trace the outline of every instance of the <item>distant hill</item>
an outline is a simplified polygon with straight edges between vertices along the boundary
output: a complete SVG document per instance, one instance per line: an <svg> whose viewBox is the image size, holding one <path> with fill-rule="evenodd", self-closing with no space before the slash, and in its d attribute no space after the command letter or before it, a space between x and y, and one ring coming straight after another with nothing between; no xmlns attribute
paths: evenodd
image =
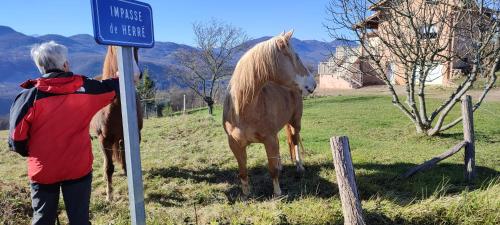
<svg viewBox="0 0 500 225"><path fill-rule="evenodd" d="M96 44L93 37L87 34L81 34L68 37L54 34L50 34L37 36L31 36L20 33L9 27L5 26L0 26L0 50L3 54L0 58L0 97L5 96L12 97L18 90L17 85L25 80L38 77L39 73L34 64L30 58L30 49L35 44L53 40L68 47L70 64L73 72L89 76L94 76L100 74L105 53L107 47ZM178 65L175 61L174 54L179 51L183 51L188 50L192 51L197 49L191 46L169 42L156 42L154 48L150 49L141 49L140 54L140 66L148 68L152 77L160 89L166 89L174 83L172 76L177 70ZM337 46L349 44L349 43L337 41L331 42L324 42L313 40L301 40L293 38L292 44L296 51L301 57L305 64L315 69L319 61L325 60L328 56ZM260 42L270 38L270 36L253 39L244 44L250 48ZM236 56L233 62L236 63L241 54ZM0 104L0 115L2 115L2 110L4 106Z"/></svg>
<svg viewBox="0 0 500 225"><path fill-rule="evenodd" d="M0 97L0 130L3 130L8 129L8 116L10 108L10 106L13 100L12 98L4 98Z"/></svg>
<svg viewBox="0 0 500 225"><path fill-rule="evenodd" d="M52 40L65 45L69 48L70 63L74 72L90 76L98 75L100 72L106 48L95 43L94 39L91 35L81 34L68 37L54 34L41 35L36 37L23 34L7 26L0 26L0 51L4 54L0 59L0 83L18 83L27 79L36 77L39 75L37 70L30 58L29 53L30 48L35 44ZM155 47L151 49L141 49L141 65L149 68L154 79L164 88L168 87L172 81L168 76L173 72L176 65L173 57L174 53L180 50L195 50L195 48L190 46L169 42L156 42ZM305 40L293 39L292 44L305 63L314 67L316 66L318 62L323 60L339 45L344 45L345 43L336 41L332 42L324 42L313 40ZM250 47L261 41L266 40L271 37L263 37L250 40L247 44Z"/></svg>
<svg viewBox="0 0 500 225"><path fill-rule="evenodd" d="M9 114L10 106L12 104L13 98L0 98L0 117L4 116L8 114Z"/></svg>
<svg viewBox="0 0 500 225"><path fill-rule="evenodd" d="M50 34L34 37L20 33L9 27L4 26L0 26L0 51L4 52L0 60L0 84L11 83L17 84L25 80L39 76L39 74L29 55L30 49L34 44L40 43L52 40L67 46L69 50L69 59L73 72L90 76L94 76L100 74L104 57L107 47L96 44L92 35L83 34L67 37L59 35ZM141 50L141 66L149 68L153 77L161 87L168 87L172 81L168 77L169 68L173 60L171 55L180 49L195 49L189 46L168 42L157 42L155 48Z"/></svg>

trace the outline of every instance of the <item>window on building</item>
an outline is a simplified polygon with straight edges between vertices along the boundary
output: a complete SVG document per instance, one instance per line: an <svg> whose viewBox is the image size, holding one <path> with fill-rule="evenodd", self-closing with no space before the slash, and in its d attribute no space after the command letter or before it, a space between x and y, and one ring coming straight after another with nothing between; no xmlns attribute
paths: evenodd
<svg viewBox="0 0 500 225"><path fill-rule="evenodd" d="M432 39L437 38L438 34L438 30L436 26L437 25L424 25L426 26L422 26L419 30L419 33L420 39Z"/></svg>

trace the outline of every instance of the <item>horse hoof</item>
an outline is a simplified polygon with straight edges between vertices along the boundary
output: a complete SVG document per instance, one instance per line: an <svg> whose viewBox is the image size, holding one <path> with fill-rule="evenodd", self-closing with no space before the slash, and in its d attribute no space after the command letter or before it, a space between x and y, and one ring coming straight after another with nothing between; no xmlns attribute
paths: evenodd
<svg viewBox="0 0 500 225"><path fill-rule="evenodd" d="M242 192L244 196L248 197L250 194L250 188L247 186L242 186Z"/></svg>
<svg viewBox="0 0 500 225"><path fill-rule="evenodd" d="M239 197L240 201L246 201L251 197L248 195L243 195L245 194L242 195Z"/></svg>
<svg viewBox="0 0 500 225"><path fill-rule="evenodd" d="M301 165L296 167L296 172L301 176L303 176L305 173L305 168Z"/></svg>
<svg viewBox="0 0 500 225"><path fill-rule="evenodd" d="M108 190L106 194L106 201L108 202L112 202L113 200L113 194L111 190Z"/></svg>

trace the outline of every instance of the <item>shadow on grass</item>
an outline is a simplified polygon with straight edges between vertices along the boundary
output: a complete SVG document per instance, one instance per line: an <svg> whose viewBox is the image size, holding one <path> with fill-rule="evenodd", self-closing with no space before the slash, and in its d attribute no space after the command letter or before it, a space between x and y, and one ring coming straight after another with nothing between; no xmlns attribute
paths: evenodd
<svg viewBox="0 0 500 225"><path fill-rule="evenodd" d="M376 196L392 201L400 205L405 205L414 200L426 199L435 194L443 195L459 193L465 190L473 190L484 186L493 179L500 176L500 172L485 167L477 166L477 177L473 183L467 184L464 179L464 166L459 164L441 163L428 170L419 173L408 179L402 180L396 178L400 175L417 164L408 163L378 164L363 163L355 165L357 183L360 195L363 200L367 200ZM280 176L280 182L283 193L286 195L285 200L292 201L305 197L330 198L338 193L338 188L334 178L333 166L329 163L306 165L306 172L301 178L295 171L295 167L291 165L285 165ZM146 172L146 179L155 177L168 178L178 178L193 181L197 183L207 183L211 184L226 183L232 184L224 192L229 202L233 203L241 198L240 182L238 178L236 169L222 169L212 168L197 170L187 169L176 167L168 168L154 168ZM267 168L263 166L249 168L249 173L252 194L251 199L258 201L266 201L272 198L272 183ZM150 196L150 200L163 203L167 206L179 205L188 200L178 196L163 196L159 194L154 196ZM320 177L321 170L333 174L331 178Z"/></svg>
<svg viewBox="0 0 500 225"><path fill-rule="evenodd" d="M407 204L413 200L418 200L425 199L434 194L440 194L438 195L459 193L465 190L474 190L484 186L494 179L500 176L500 172L486 167L476 166L476 172L477 176L472 183L468 184L465 180L464 175L464 166L460 164L440 163L428 170L422 171L407 179L399 179L399 176L416 165L408 163L382 164L376 164L364 163L362 164L355 164L356 176L359 192L362 199L368 199L374 196L380 196L401 205Z"/></svg>
<svg viewBox="0 0 500 225"><path fill-rule="evenodd" d="M475 136L476 140L481 140L479 141L484 142L490 144L500 143L499 135L497 134L492 134L492 132L487 132L475 131ZM463 140L463 132L456 132L454 133L447 133L439 134L439 137L454 139L454 140L461 141Z"/></svg>
<svg viewBox="0 0 500 225"><path fill-rule="evenodd" d="M363 210L364 219L367 224L374 225L385 225L389 224L394 225L423 225L446 224L456 224L456 222L448 220L450 218L442 217L437 219L430 216L426 217L404 218L398 214L394 218L390 218L384 214L384 212L376 210L377 211L371 211ZM339 225L344 223L338 223Z"/></svg>
<svg viewBox="0 0 500 225"><path fill-rule="evenodd" d="M181 193L177 192L172 193L168 194L153 192L154 193L149 193L147 194L147 198L152 201L160 204L164 207L171 207L180 206L184 205L182 203L186 201L187 201L187 199L183 197Z"/></svg>
<svg viewBox="0 0 500 225"><path fill-rule="evenodd" d="M287 200L293 200L307 196L314 196L324 198L329 198L338 192L336 185L331 180L327 180L319 176L321 170L326 169L333 170L333 165L318 164L306 166L305 176L299 176L295 170L295 166L289 165L284 165L282 173L280 175L280 182L282 190L287 196ZM146 172L146 177L178 178L194 181L198 183L204 182L212 184L225 183L231 184L231 187L224 193L230 202L234 202L241 197L240 184L236 169L222 169L213 168L197 170L187 169L176 167L170 167L168 168L154 168ZM272 182L267 167L263 166L249 168L249 177L251 185L252 195L253 199L259 201L265 201L272 197Z"/></svg>

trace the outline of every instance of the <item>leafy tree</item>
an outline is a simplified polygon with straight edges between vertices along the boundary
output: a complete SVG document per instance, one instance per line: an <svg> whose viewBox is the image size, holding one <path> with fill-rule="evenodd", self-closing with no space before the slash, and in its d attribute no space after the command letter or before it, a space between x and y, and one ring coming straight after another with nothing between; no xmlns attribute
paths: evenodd
<svg viewBox="0 0 500 225"><path fill-rule="evenodd" d="M155 102L156 92L156 88L155 83L151 78L149 74L149 69L146 68L143 72L143 77L139 84L137 86L137 91L140 98L145 108L146 112L143 113L146 113L151 112L154 110L156 101Z"/></svg>

